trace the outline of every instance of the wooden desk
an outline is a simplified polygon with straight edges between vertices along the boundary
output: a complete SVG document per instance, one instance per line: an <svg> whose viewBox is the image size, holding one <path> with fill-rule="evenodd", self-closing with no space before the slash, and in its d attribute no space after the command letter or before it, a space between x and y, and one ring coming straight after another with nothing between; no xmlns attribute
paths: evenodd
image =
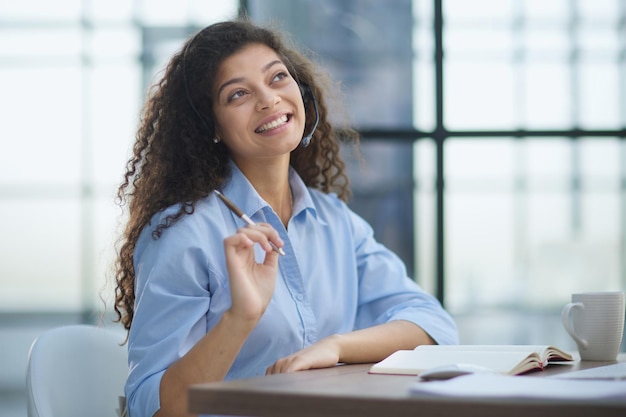
<svg viewBox="0 0 626 417"><path fill-rule="evenodd" d="M336 417L359 416L409 417L444 416L482 417L521 416L527 417L626 416L626 404L607 404L600 402L588 402L540 401L524 399L512 399L494 401L448 398L416 398L409 395L407 388L417 379L413 376L381 375L367 374L370 364L358 365L343 365L332 368L232 381L196 385L191 387L189 393L189 404L191 413L270 417ZM572 366L552 366L543 371L520 377L536 378L572 370L584 369L605 364L601 362L578 362ZM619 360L626 361L626 354L621 354Z"/></svg>

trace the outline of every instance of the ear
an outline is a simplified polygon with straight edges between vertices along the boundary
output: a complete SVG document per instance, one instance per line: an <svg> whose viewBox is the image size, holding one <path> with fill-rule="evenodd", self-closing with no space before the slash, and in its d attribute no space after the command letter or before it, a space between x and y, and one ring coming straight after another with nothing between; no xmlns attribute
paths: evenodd
<svg viewBox="0 0 626 417"><path fill-rule="evenodd" d="M222 131L219 126L216 125L214 129L214 136L213 134L212 138L219 138L220 140L224 138L223 137Z"/></svg>
<svg viewBox="0 0 626 417"><path fill-rule="evenodd" d="M217 117L214 116L216 115L213 115L212 120L213 135L215 136L219 136L221 137L223 133L223 129L221 127Z"/></svg>

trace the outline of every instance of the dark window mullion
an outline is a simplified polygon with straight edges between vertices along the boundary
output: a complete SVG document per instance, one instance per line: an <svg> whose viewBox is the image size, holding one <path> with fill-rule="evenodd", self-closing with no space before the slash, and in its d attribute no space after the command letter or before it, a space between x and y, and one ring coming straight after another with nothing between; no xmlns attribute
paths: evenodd
<svg viewBox="0 0 626 417"><path fill-rule="evenodd" d="M445 212L444 207L444 142L447 136L444 124L443 81L443 19L442 0L434 0L434 23L433 27L434 31L435 45L434 57L435 63L435 82L436 88L435 93L436 119L435 130L432 135L436 145L436 175L435 177L436 201L436 295L443 305L445 302L445 230L444 225L445 221L444 216Z"/></svg>

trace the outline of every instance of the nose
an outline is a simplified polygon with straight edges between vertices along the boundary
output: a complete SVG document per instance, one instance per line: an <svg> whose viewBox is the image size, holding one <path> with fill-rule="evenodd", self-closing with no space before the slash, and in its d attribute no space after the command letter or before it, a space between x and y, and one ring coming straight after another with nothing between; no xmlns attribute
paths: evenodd
<svg viewBox="0 0 626 417"><path fill-rule="evenodd" d="M266 109L270 109L277 105L281 101L281 97L273 89L265 88L258 91L257 96L258 94L258 99L256 107L258 111L264 110Z"/></svg>

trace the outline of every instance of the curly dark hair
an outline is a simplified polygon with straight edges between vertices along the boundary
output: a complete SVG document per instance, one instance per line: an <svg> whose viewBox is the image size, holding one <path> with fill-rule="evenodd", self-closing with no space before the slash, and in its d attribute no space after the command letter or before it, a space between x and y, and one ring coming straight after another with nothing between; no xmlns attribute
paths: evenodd
<svg viewBox="0 0 626 417"><path fill-rule="evenodd" d="M318 104L319 122L309 146L296 148L291 154L290 163L308 186L326 193L333 192L346 202L350 195L349 181L345 171L345 165L339 153L341 141L356 143L359 138L352 129L342 129L341 133L330 124L324 93L323 78L315 69L312 61L287 43L279 31L261 27L246 20L237 20L211 25L191 37L171 59L161 80L151 88L142 115L133 148L122 182L118 189L117 202L123 209L127 204L129 217L120 239L115 267L115 304L116 320L129 330L133 319L135 295L134 249L141 232L155 214L175 204L181 205L177 212L166 217L153 231L152 238L158 239L163 231L185 215L194 213L195 203L223 184L229 173L229 152L222 142L214 143L215 131L212 90L215 75L222 61L251 43L263 44L273 49L281 58L297 83L308 85ZM305 132L309 132L314 121L314 112L307 111ZM311 109L310 97L305 99L305 109Z"/></svg>

